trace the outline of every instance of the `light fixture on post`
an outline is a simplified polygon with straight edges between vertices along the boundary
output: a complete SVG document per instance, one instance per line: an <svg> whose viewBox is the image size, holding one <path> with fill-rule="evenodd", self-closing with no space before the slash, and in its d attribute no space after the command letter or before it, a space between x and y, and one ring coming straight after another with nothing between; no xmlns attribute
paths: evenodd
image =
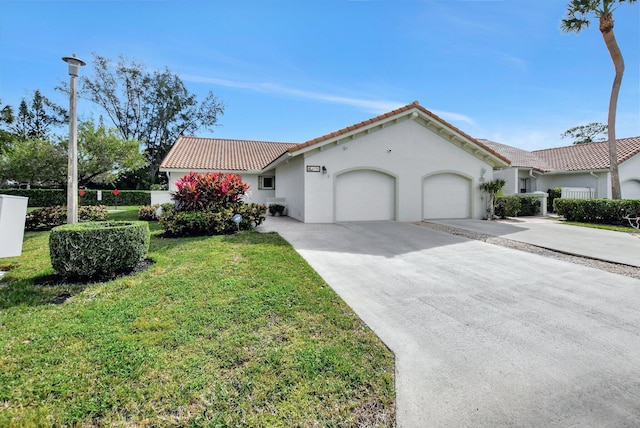
<svg viewBox="0 0 640 428"><path fill-rule="evenodd" d="M70 76L70 88L69 131L68 154L68 170L67 193L67 224L78 223L78 195L77 146L77 124L76 101L76 79L79 74L79 68L87 64L83 61L78 59L74 53L71 57L65 57L61 58L68 64L68 72Z"/></svg>

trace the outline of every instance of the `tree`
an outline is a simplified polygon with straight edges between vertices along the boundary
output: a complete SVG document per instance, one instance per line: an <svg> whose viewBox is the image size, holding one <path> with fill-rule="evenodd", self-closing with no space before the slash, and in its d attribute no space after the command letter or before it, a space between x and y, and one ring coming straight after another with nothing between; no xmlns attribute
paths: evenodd
<svg viewBox="0 0 640 428"><path fill-rule="evenodd" d="M50 133L52 127L58 126L64 124L67 120L67 114L66 110L57 105L41 94L39 90L36 90L30 103L23 98L19 106L17 115L10 121L10 130L16 134L19 138L26 139L45 139Z"/></svg>
<svg viewBox="0 0 640 428"><path fill-rule="evenodd" d="M11 125L14 119L13 111L12 106L6 105L0 109L0 125L5 126L5 127ZM2 154L3 150L9 147L14 136L11 132L5 129L0 129L0 154ZM1 99L0 102L1 105Z"/></svg>
<svg viewBox="0 0 640 428"><path fill-rule="evenodd" d="M503 187L506 185L506 181L502 179L494 179L493 181L485 182L480 184L480 189L487 194L486 205L486 209L488 220L493 220L495 216L496 199L497 195L501 192Z"/></svg>
<svg viewBox="0 0 640 428"><path fill-rule="evenodd" d="M102 122L97 128L92 121L83 121L78 126L78 183L82 186L92 183L101 184L112 184L123 174L143 167L147 164L144 155L140 153L138 140L125 140L120 137L118 130L111 128L107 129ZM64 141L64 146L68 148L68 141Z"/></svg>
<svg viewBox="0 0 640 428"><path fill-rule="evenodd" d="M603 135L607 133L607 125L599 123L594 122L586 125L577 126L570 129L561 134L561 138L565 138L569 137L573 139L573 145L580 144L589 143L595 141L593 138L599 135Z"/></svg>
<svg viewBox="0 0 640 428"><path fill-rule="evenodd" d="M62 145L54 143L48 139L36 138L21 139L16 137L12 142L10 147L3 150L0 159L0 173L2 181L11 181L30 186L49 186L58 187L64 184L67 171L67 157L66 150Z"/></svg>
<svg viewBox="0 0 640 428"><path fill-rule="evenodd" d="M116 129L107 129L102 123L96 127L90 120L78 124L78 185L101 184L109 184L118 179L120 175L145 166L147 162L139 149L139 143L135 140L123 140ZM31 186L64 186L67 180L68 148L68 140L59 137L56 142L45 138L14 138L9 148L4 149L0 158L1 175L0 179L13 181Z"/></svg>
<svg viewBox="0 0 640 428"><path fill-rule="evenodd" d="M625 2L633 3L637 0L571 0L568 5L566 17L562 20L561 27L563 31L579 33L583 29L589 26L590 22L588 16L593 13L599 20L599 28L614 65L615 73L610 97L607 123L612 197L614 199L621 199L621 193L618 166L615 127L617 104L618 97L624 72L624 60L613 31L614 26L613 13L617 6Z"/></svg>
<svg viewBox="0 0 640 428"><path fill-rule="evenodd" d="M148 173L151 184L159 180L157 176L161 161L177 138L187 133L194 133L202 127L210 128L216 125L219 116L223 114L224 106L210 91L202 102L198 102L196 95L189 92L180 78L169 70L149 72L142 63L127 60L122 55L114 68L111 60L93 53L93 75L81 78L80 96L93 102L103 108L109 118L125 140L137 140L141 142L148 164Z"/></svg>

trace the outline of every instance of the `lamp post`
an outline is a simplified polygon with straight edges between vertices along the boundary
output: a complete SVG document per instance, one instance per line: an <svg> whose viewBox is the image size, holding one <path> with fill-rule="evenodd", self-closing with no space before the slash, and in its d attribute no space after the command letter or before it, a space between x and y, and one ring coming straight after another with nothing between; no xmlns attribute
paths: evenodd
<svg viewBox="0 0 640 428"><path fill-rule="evenodd" d="M68 72L70 76L70 98L69 121L69 136L68 159L67 205L67 224L78 223L78 196L77 149L77 124L76 101L76 79L79 74L79 67L87 64L83 60L77 59L75 53L70 57L63 57L62 60L68 63Z"/></svg>

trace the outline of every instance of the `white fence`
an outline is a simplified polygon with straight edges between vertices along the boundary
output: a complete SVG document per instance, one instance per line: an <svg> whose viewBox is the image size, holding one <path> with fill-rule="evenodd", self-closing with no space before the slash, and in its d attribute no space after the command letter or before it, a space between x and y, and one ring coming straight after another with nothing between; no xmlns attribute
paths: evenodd
<svg viewBox="0 0 640 428"><path fill-rule="evenodd" d="M596 197L596 189L592 188L565 187L562 188L561 196L562 198L577 199L590 199Z"/></svg>

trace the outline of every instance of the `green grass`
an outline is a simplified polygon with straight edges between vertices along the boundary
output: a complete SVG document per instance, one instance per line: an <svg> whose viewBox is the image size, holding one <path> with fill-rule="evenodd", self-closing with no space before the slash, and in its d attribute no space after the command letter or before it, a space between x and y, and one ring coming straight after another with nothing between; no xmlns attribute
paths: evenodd
<svg viewBox="0 0 640 428"><path fill-rule="evenodd" d="M36 279L53 273L48 256L48 232L26 233L22 257L0 260L0 269L10 269L0 291L0 426L394 426L393 355L286 242L276 235L247 232L229 236L180 239L161 238L156 224L151 223L152 241L149 255L155 264L137 275L89 285L72 284L56 286L35 286ZM136 207L111 216L112 219L136 219ZM72 296L62 305L51 304L56 297L66 293Z"/></svg>
<svg viewBox="0 0 640 428"><path fill-rule="evenodd" d="M639 233L638 229L628 226L621 226L605 224L589 223L574 222L566 221L561 221L565 224L590 228L594 228L599 229L615 231L629 233Z"/></svg>

